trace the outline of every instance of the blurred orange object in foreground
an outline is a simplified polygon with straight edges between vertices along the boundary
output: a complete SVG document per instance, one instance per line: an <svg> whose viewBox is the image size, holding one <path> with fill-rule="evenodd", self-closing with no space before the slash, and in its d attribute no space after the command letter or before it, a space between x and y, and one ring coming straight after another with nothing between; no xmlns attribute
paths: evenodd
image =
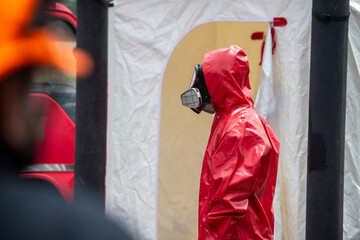
<svg viewBox="0 0 360 240"><path fill-rule="evenodd" d="M37 0L14 0L10 1L2 1L0 9L0 81L6 76L20 69L31 66L46 65L54 67L68 74L78 74L78 76L83 77L91 72L93 65L91 57L85 51L78 49L74 49L64 44L60 43L55 36L51 34L43 27L32 27L31 24L34 18L34 10L39 7Z"/></svg>

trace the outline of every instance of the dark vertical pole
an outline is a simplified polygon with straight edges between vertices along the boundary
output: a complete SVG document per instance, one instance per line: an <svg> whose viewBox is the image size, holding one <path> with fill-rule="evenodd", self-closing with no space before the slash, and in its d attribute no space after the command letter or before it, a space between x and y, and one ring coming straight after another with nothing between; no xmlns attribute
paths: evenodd
<svg viewBox="0 0 360 240"><path fill-rule="evenodd" d="M105 1L97 0L77 0L77 46L89 52L93 58L94 62L94 69L91 75L82 79L77 78L76 117L76 132L75 155L74 201L84 197L90 191L95 194L104 206L105 174L106 148L107 100L107 38L108 10Z"/></svg>
<svg viewBox="0 0 360 240"><path fill-rule="evenodd" d="M347 56L349 0L313 0L312 34L311 47L309 122L308 165L307 188L306 233L306 240L338 240L343 238L343 182L344 150L345 120L346 86Z"/></svg>

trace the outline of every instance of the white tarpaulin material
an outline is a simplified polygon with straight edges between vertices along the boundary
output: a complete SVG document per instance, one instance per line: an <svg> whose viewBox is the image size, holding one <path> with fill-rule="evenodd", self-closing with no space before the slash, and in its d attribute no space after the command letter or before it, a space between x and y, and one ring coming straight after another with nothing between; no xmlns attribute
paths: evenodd
<svg viewBox="0 0 360 240"><path fill-rule="evenodd" d="M263 55L262 60L262 65L260 75L260 85L258 91L257 97L255 100L254 106L257 111L264 119L268 121L270 125L274 125L276 121L275 116L275 96L273 87L274 87L273 75L272 56L272 47L271 26L269 25L266 36Z"/></svg>
<svg viewBox="0 0 360 240"><path fill-rule="evenodd" d="M285 17L289 24L285 27L276 29L276 51L272 58L272 86L274 97L274 108L271 113L274 118L272 125L280 141L280 153L278 182L279 196L275 203L275 210L280 208L281 216L276 212L277 223L281 223L281 227L277 226L276 239L305 240L306 176L309 73L310 59L311 11L312 0L282 0L278 1L264 0L245 1L223 0L196 1L154 0L150 1L132 0L119 0L115 2L114 17L114 36L112 40L115 58L113 75L109 82L107 186L106 201L107 213L118 219L122 219L139 239L157 240L157 216L157 168L160 119L160 97L163 72L173 49L187 31L202 22L220 20L233 20L280 17ZM346 128L346 146L344 216L344 239L360 239L360 211L358 206L360 201L360 156L360 87L359 79L360 43L357 38L360 32L359 0L351 2L347 111ZM266 86L261 83L260 91L265 91Z"/></svg>
<svg viewBox="0 0 360 240"><path fill-rule="evenodd" d="M263 54L262 61L260 76L260 83L256 99L255 100L254 106L258 113L273 127L276 123L276 118L275 114L276 104L276 98L274 92L273 66L272 63L272 46L273 46L271 34L271 26L269 25L266 36ZM275 188L274 205L275 222L274 231L274 239L281 239L282 228L281 219L281 212L280 208L281 204L281 191L279 182L281 178L279 171L278 175L276 189Z"/></svg>

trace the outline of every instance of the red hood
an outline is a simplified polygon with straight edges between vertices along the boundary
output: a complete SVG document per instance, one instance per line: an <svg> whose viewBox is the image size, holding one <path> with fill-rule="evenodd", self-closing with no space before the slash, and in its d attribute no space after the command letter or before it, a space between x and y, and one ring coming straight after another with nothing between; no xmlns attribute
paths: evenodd
<svg viewBox="0 0 360 240"><path fill-rule="evenodd" d="M220 112L230 110L238 105L244 104L253 106L253 101L251 93L251 89L249 79L249 68L248 57L241 48L233 44L230 48L219 49L205 54L203 59L202 66L203 71L208 90L212 100L213 107L216 112Z"/></svg>

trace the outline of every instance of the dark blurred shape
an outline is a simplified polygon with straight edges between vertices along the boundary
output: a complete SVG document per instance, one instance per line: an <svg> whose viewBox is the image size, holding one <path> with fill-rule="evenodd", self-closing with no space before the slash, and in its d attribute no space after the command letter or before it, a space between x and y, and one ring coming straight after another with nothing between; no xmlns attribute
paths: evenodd
<svg viewBox="0 0 360 240"><path fill-rule="evenodd" d="M33 183L22 182L11 177L6 177L0 174L0 192L1 196L0 203L0 239L16 239L39 240L63 240L78 239L82 240L95 239L119 239L128 240L132 239L124 230L112 222L105 219L103 214L96 204L87 201L77 205L69 206L53 191Z"/></svg>

